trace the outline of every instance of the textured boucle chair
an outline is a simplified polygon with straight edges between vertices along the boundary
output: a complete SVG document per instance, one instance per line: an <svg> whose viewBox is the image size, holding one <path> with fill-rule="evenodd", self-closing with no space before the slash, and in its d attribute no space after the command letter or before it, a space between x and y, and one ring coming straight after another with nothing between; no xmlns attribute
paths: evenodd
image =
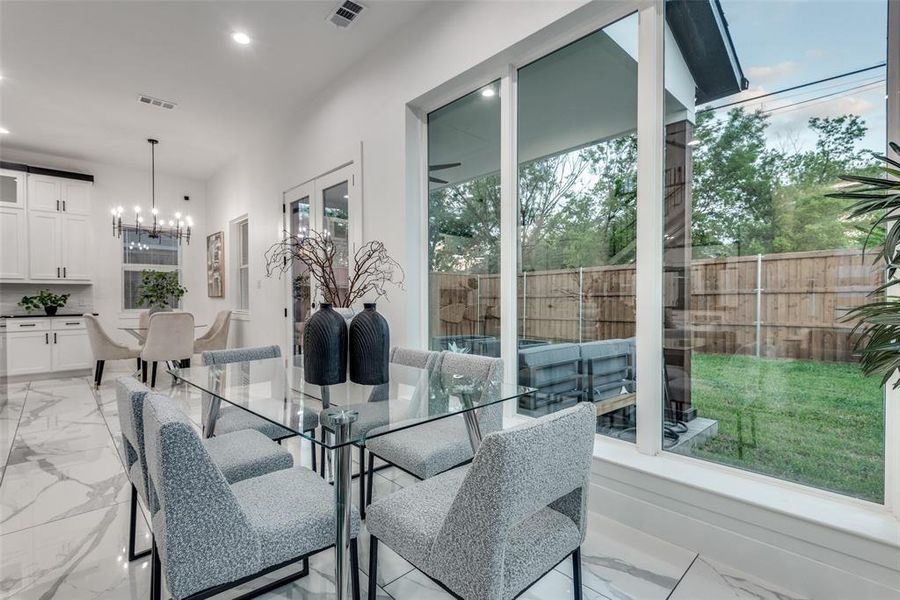
<svg viewBox="0 0 900 600"><path fill-rule="evenodd" d="M371 535L369 575L369 590L375 590L378 542L382 542L457 597L469 600L504 600L516 597L571 554L573 561L575 599L581 599L580 546L586 535L586 508L595 423L595 408L587 402L536 420L525 425L486 436L471 465L455 469L399 491L368 506L367 528Z"/></svg>
<svg viewBox="0 0 900 600"><path fill-rule="evenodd" d="M144 422L150 494L158 499L159 509L152 518L155 535L151 599L160 599L163 573L169 591L174 599L205 598L303 560L301 575L308 572L308 557L335 544L336 530L333 488L312 471L302 467L278 471L232 484L228 482L184 414L167 398L151 393L144 400ZM351 506L351 577L355 598L359 593L358 566L356 543L360 522L358 512ZM263 586L267 590L285 584L286 578Z"/></svg>
<svg viewBox="0 0 900 600"><path fill-rule="evenodd" d="M205 437L250 429L258 431L276 441L279 441L297 435L292 431L235 406L223 406L208 394L202 393L202 415ZM280 358L282 354L278 345L241 348L202 352L201 357L202 365L217 365L275 358ZM304 410L302 417L302 431L313 434L319 423L318 414ZM311 444L311 457L313 471L316 467L316 459L315 444ZM214 422L212 428L207 425Z"/></svg>
<svg viewBox="0 0 900 600"><path fill-rule="evenodd" d="M152 391L132 377L124 377L117 381L117 405L124 449L127 474L131 484L131 498L129 538L129 561L146 556L150 551L139 553L135 552L135 536L138 495L152 514L158 508L148 492L143 410L145 397ZM294 466L290 452L274 443L261 433L251 430L246 430L204 441L208 452L230 483Z"/></svg>
<svg viewBox="0 0 900 600"><path fill-rule="evenodd" d="M372 438L365 443L369 453L367 469L367 500L371 503L374 459L377 457L421 479L426 479L455 467L470 460L473 454L463 415L455 415L419 426ZM441 352L434 362L436 372L442 375L463 375L482 383L479 388L489 392L493 384L499 384L503 378L503 359L448 352ZM502 428L502 405L498 404L478 409L479 426L483 435ZM416 360L415 351L406 350L403 356ZM436 379L434 384L439 386L440 380Z"/></svg>

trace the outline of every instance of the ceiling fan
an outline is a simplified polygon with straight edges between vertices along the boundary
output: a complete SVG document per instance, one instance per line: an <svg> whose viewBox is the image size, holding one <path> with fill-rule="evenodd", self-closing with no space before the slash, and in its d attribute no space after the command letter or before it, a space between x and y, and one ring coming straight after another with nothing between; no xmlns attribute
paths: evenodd
<svg viewBox="0 0 900 600"><path fill-rule="evenodd" d="M445 163L428 166L429 174L433 171L437 171L449 169L454 168L461 166L461 162L455 162L451 163ZM429 175L429 182L433 183L442 184L448 184L450 181L445 180Z"/></svg>

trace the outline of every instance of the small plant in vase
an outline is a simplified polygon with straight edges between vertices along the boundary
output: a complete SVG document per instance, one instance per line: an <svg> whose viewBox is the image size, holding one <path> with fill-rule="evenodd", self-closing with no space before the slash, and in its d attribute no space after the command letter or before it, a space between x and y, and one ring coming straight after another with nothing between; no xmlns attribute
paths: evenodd
<svg viewBox="0 0 900 600"><path fill-rule="evenodd" d="M55 294L47 289L39 291L37 295L33 296L23 296L17 304L28 312L42 308L48 316L52 316L56 314L58 309L65 306L71 294Z"/></svg>
<svg viewBox="0 0 900 600"><path fill-rule="evenodd" d="M303 277L308 277L325 300L316 312L311 315L304 330L304 374L306 381L318 385L331 385L346 381L347 373L348 334L344 319L332 307L349 308L367 298L376 299L386 295L388 285L403 287L404 273L399 263L390 256L382 242L374 240L362 245L354 254L349 269L338 260L339 248L331 235L313 231L299 235L285 234L284 239L270 248L265 254L267 276L290 271L295 260L308 267ZM379 385L387 381L389 346L389 329L386 320L376 311L374 302L367 302L350 324L349 341L349 375L353 382L370 385ZM349 270L346 282L339 281L336 270Z"/></svg>
<svg viewBox="0 0 900 600"><path fill-rule="evenodd" d="M163 271L147 270L142 272L137 301L139 305L149 307L151 313L172 309L177 306L180 300L189 291L180 283L177 271Z"/></svg>

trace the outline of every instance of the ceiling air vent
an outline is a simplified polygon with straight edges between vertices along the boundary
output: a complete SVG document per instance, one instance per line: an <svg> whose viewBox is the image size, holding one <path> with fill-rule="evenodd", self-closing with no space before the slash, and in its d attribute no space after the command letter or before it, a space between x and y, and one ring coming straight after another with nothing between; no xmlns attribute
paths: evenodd
<svg viewBox="0 0 900 600"><path fill-rule="evenodd" d="M364 6L351 0L345 0L330 14L327 20L339 28L347 28L358 18L365 8Z"/></svg>
<svg viewBox="0 0 900 600"><path fill-rule="evenodd" d="M166 109L172 109L176 107L176 103L169 101L163 100L149 96L141 93L138 97L140 103Z"/></svg>

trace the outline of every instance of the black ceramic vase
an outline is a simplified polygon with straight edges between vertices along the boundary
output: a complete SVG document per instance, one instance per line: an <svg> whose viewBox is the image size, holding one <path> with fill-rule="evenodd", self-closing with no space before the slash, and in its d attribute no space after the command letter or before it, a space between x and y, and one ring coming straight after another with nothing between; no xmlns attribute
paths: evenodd
<svg viewBox="0 0 900 600"><path fill-rule="evenodd" d="M377 312L375 303L364 303L364 310L354 317L349 327L349 345L350 349L349 364L349 374L351 381L365 385L380 385L388 382L388 371L390 342L388 324L382 315Z"/></svg>
<svg viewBox="0 0 900 600"><path fill-rule="evenodd" d="M317 385L333 385L345 382L347 375L347 328L344 318L332 308L331 304L323 303L319 305L319 310L312 314L306 324L304 332L303 357L304 377L307 382Z"/></svg>

